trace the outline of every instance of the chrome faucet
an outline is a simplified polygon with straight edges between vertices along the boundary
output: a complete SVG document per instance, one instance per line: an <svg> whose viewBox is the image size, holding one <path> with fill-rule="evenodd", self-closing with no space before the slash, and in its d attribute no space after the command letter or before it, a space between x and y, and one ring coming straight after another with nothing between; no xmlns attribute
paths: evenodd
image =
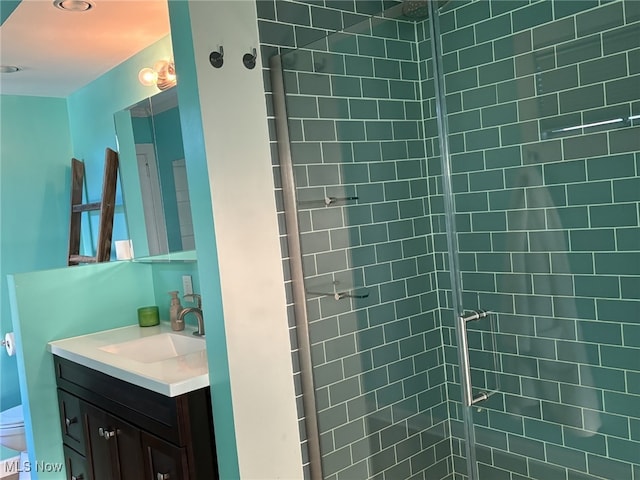
<svg viewBox="0 0 640 480"><path fill-rule="evenodd" d="M201 296L198 294L188 294L183 296L186 301L190 297L191 301L195 301L197 303L197 307L188 307L181 310L178 315L178 319L184 321L184 318L187 314L192 313L196 316L198 326L197 331L193 332L193 335L198 336L205 336L204 327L203 314L201 306Z"/></svg>

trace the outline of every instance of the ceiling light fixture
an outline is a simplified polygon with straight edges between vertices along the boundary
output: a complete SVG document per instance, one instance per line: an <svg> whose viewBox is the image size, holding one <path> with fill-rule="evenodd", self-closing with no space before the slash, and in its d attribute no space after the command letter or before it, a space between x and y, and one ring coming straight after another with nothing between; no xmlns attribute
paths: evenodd
<svg viewBox="0 0 640 480"><path fill-rule="evenodd" d="M153 68L147 67L140 70L138 76L140 83L145 86L152 86L154 85L161 90L165 90L176 85L177 78L176 80L175 66L172 60L163 60L156 62Z"/></svg>
<svg viewBox="0 0 640 480"><path fill-rule="evenodd" d="M91 2L84 0L54 0L53 5L60 9L65 11L76 12L84 12L89 10L95 6Z"/></svg>
<svg viewBox="0 0 640 480"><path fill-rule="evenodd" d="M20 67L11 65L0 65L0 73L14 73L20 71L21 69Z"/></svg>

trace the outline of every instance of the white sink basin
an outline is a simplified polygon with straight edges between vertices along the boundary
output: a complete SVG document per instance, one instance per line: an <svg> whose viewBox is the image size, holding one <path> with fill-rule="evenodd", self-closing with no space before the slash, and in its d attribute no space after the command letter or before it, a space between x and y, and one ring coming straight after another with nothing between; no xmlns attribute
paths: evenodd
<svg viewBox="0 0 640 480"><path fill-rule="evenodd" d="M142 363L152 363L173 358L203 351L206 349L204 338L196 338L170 333L159 334L133 340L107 345L99 348L100 350Z"/></svg>
<svg viewBox="0 0 640 480"><path fill-rule="evenodd" d="M154 327L140 328L137 322L132 325L49 342L49 351L55 355L80 364L114 377L169 397L173 397L209 386L209 370L205 338L194 336L190 331L174 332L166 321Z"/></svg>

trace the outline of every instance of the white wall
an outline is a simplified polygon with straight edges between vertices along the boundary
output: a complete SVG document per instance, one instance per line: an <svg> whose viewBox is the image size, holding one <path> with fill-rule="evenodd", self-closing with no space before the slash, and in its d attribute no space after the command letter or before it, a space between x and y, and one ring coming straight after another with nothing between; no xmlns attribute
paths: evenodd
<svg viewBox="0 0 640 480"><path fill-rule="evenodd" d="M286 304L269 144L265 98L260 61L252 71L243 67L242 56L253 48L259 48L255 1L191 1L189 5L198 85L218 257L240 478L244 479L300 479L303 475L286 310ZM209 53L224 46L224 66L218 70L209 64Z"/></svg>

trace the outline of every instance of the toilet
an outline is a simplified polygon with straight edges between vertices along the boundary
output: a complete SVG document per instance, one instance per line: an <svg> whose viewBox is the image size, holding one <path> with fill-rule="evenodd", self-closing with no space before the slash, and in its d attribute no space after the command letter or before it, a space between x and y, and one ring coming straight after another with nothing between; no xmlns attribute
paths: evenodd
<svg viewBox="0 0 640 480"><path fill-rule="evenodd" d="M24 423L24 419L22 405L19 405L0 412L0 444L10 449L22 452L26 450L26 441Z"/></svg>

